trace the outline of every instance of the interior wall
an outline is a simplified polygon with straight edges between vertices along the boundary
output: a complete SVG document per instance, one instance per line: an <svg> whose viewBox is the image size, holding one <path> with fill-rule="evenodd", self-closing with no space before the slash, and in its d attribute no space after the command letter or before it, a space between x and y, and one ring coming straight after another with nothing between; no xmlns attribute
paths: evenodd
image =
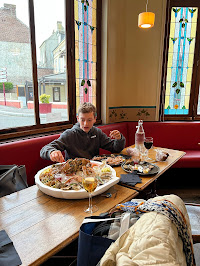
<svg viewBox="0 0 200 266"><path fill-rule="evenodd" d="M146 7L146 0L105 0L106 9L107 37L105 38L105 21L104 19L103 33L104 35L103 42L104 51L103 60L107 67L102 70L104 82L107 85L103 89L104 100L103 101L104 109L106 105L106 115L103 116L107 123L112 122L117 122L126 120L137 120L143 107L145 112L149 114L144 117L139 117L145 120L157 120L158 118L160 91L162 63L162 58L164 35L166 0L150 0L148 6L148 11L155 12L155 24L153 28L149 29L140 29L138 26L138 14L145 11ZM103 6L103 13L105 17L105 6Z"/></svg>

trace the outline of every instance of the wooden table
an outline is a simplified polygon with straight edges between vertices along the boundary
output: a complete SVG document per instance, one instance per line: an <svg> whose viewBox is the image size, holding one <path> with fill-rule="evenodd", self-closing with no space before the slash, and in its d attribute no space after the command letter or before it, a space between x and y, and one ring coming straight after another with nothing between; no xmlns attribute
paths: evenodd
<svg viewBox="0 0 200 266"><path fill-rule="evenodd" d="M0 199L0 230L5 230L13 242L16 249L22 261L22 265L39 265L66 246L78 237L79 229L86 214L83 210L84 206L88 204L88 199L76 200L57 199L43 194L36 186L33 186ZM116 204L127 201L138 195L138 192L118 185L116 185L108 190L114 195L110 198L103 197L99 195L93 198L93 204L98 205L99 211L94 214L96 215L106 212L113 208Z"/></svg>
<svg viewBox="0 0 200 266"><path fill-rule="evenodd" d="M161 175L173 165L181 158L186 154L185 152L177 150L155 147L154 148L149 150L149 156L152 160L154 164L155 164L160 168L159 172L155 175L151 176L140 176L141 180L142 178L142 183L140 183L136 184L133 188L139 191L141 191L143 190L153 182L158 179ZM156 150L160 150L159 149L163 150L169 153L169 156L166 161L162 162L155 162L156 158ZM126 173L121 167L117 167L115 168L117 176L120 177L121 174L125 174ZM126 152L127 148L123 150L122 154L127 154ZM133 148L134 146L135 145L130 146Z"/></svg>
<svg viewBox="0 0 200 266"><path fill-rule="evenodd" d="M33 186L0 199L0 230L5 230L13 242L16 249L22 261L23 265L39 265L66 246L78 237L79 229L86 214L83 210L84 206L88 204L88 199L80 200L73 200L59 199L51 197L42 193L36 186ZM135 197L140 193L136 192L144 189L168 169L186 153L174 150L167 150L170 155L166 162L155 163L161 168L157 175L152 176L142 177L142 183L138 184L134 187L136 190L116 185L108 190L113 194L112 198L105 198L100 195L93 198L93 204L97 205L100 210L94 214L97 215L106 212L113 208L116 204L127 201ZM121 167L115 167L118 177L121 173L125 173ZM155 149L151 151L155 154ZM126 149L122 152L126 153ZM152 158L153 154L150 155Z"/></svg>

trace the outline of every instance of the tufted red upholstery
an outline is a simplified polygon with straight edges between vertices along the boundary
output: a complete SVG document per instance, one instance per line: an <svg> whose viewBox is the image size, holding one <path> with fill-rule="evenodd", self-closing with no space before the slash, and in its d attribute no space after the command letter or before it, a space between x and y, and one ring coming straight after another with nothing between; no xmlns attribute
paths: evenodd
<svg viewBox="0 0 200 266"><path fill-rule="evenodd" d="M177 163L172 166L174 168L200 168L200 150L185 150L186 154L185 156L180 159Z"/></svg>
<svg viewBox="0 0 200 266"><path fill-rule="evenodd" d="M186 150L200 150L200 145L199 147L198 142L200 142L200 122L144 122L144 128L146 137L147 136L152 136L154 139L154 145L157 146L169 148L173 149ZM136 123L137 122L129 122L128 125L128 132L135 132L136 128L135 129ZM134 143L134 133L133 135L129 135L130 143Z"/></svg>
<svg viewBox="0 0 200 266"><path fill-rule="evenodd" d="M154 145L159 147L175 149L185 151L187 154L172 167L176 168L200 168L200 145L197 144L200 143L200 122L144 122L144 128L146 136L152 136L154 141ZM130 134L130 132L134 132L137 122L129 122L128 125L129 139L130 143L134 143L134 135Z"/></svg>
<svg viewBox="0 0 200 266"><path fill-rule="evenodd" d="M40 150L43 146L47 144L53 140L59 137L59 134L55 134L57 135L53 135L35 138L19 141L17 141L12 143L2 144L0 146L0 161L1 165L10 165L14 164L19 165L25 165L26 169L28 185L33 185L34 183L34 177L38 170L39 170L51 164L51 161L41 159L40 156Z"/></svg>
<svg viewBox="0 0 200 266"><path fill-rule="evenodd" d="M197 144L200 143L200 122L144 122L145 136L152 136L154 139L154 145L156 146L182 150L186 152L186 155L177 162L173 167L178 168L200 168L200 145ZM7 165L14 164L21 165L25 164L28 178L28 185L34 185L34 177L38 170L39 170L52 163L51 162L40 158L40 149L45 145L53 140L58 138L59 134L29 139L0 145L0 165ZM135 143L135 135L137 122L121 122L123 123L118 123L101 126L98 127L106 134L109 135L110 131L116 129L120 131L126 137L126 147ZM108 153L107 151L101 150L99 154Z"/></svg>

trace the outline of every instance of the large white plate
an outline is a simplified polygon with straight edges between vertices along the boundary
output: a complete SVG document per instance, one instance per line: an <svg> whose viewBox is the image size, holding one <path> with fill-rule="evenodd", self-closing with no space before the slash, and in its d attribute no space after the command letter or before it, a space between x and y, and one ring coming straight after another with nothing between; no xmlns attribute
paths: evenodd
<svg viewBox="0 0 200 266"><path fill-rule="evenodd" d="M47 169L52 166L51 165L44 168L37 172L37 173L35 176L35 182L38 187L42 192L46 194L57 198L74 199L79 199L88 198L88 192L87 192L83 189L81 189L77 191L73 190L65 191L60 189L52 188L48 186L43 184L40 180L39 177L41 173L42 172L46 169ZM103 185L97 187L96 190L91 194L94 196L98 195L104 192L114 185L118 183L120 178L116 177L116 171L110 166L109 166L112 172L112 177L108 182ZM101 162L91 161L92 162L96 164L101 164Z"/></svg>

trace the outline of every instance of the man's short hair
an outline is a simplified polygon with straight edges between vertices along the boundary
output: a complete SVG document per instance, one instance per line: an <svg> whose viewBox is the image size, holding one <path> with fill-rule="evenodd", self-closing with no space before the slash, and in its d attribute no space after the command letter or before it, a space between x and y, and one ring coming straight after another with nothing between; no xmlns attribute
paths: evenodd
<svg viewBox="0 0 200 266"><path fill-rule="evenodd" d="M78 115L81 113L89 113L93 112L94 113L94 117L95 117L97 116L96 111L96 107L92 104L89 102L85 102L81 104L78 109Z"/></svg>

